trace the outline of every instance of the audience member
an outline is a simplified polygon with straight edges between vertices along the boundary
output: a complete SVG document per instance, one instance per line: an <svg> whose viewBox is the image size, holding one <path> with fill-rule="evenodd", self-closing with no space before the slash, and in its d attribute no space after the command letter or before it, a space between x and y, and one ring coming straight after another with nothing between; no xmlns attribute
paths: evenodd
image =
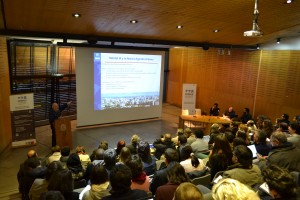
<svg viewBox="0 0 300 200"><path fill-rule="evenodd" d="M174 200L203 200L203 196L200 190L193 184L188 182L183 182L185 183L181 183L177 188L174 195Z"/></svg>
<svg viewBox="0 0 300 200"><path fill-rule="evenodd" d="M286 123L288 126L290 124L289 117L289 115L285 113L283 113L281 117L283 120L282 122Z"/></svg>
<svg viewBox="0 0 300 200"><path fill-rule="evenodd" d="M125 140L119 140L117 144L116 151L117 157L118 157L120 153L122 148L126 146L126 144Z"/></svg>
<svg viewBox="0 0 300 200"><path fill-rule="evenodd" d="M258 129L263 129L263 124L264 120L269 119L267 116L263 115L258 115L257 118L256 125Z"/></svg>
<svg viewBox="0 0 300 200"><path fill-rule="evenodd" d="M131 154L137 154L137 147L138 143L140 140L139 136L135 134L131 137L131 144L127 145L127 148L130 150Z"/></svg>
<svg viewBox="0 0 300 200"><path fill-rule="evenodd" d="M252 190L250 189L245 185L241 183L237 180L227 178L220 181L212 187L212 196L214 200L260 200L259 196Z"/></svg>
<svg viewBox="0 0 300 200"><path fill-rule="evenodd" d="M267 158L267 160L264 159L264 157L258 156L259 161L259 165L262 169L264 168L266 164L275 164L279 166L287 169L291 172L292 171L300 171L300 150L290 143L287 142L287 138L285 134L282 132L276 131L272 133L270 141L272 146L272 148Z"/></svg>
<svg viewBox="0 0 300 200"><path fill-rule="evenodd" d="M104 161L104 165L109 175L111 170L115 165L117 161L117 155L115 150L113 149L108 149L104 151L104 157L103 155Z"/></svg>
<svg viewBox="0 0 300 200"><path fill-rule="evenodd" d="M210 130L210 139L208 143L209 147L211 147L211 146L214 142L216 136L220 134L219 129L219 125L216 123L215 123L211 125Z"/></svg>
<svg viewBox="0 0 300 200"><path fill-rule="evenodd" d="M214 103L213 107L210 108L210 116L219 116L220 108L218 107L218 103Z"/></svg>
<svg viewBox="0 0 300 200"><path fill-rule="evenodd" d="M164 153L167 148L171 148L175 149L175 145L171 140L171 135L169 133L165 133L167 134L164 134L164 136L160 138L155 141L154 142L153 144L156 150L155 152L155 156L158 160L160 159L162 154Z"/></svg>
<svg viewBox="0 0 300 200"><path fill-rule="evenodd" d="M73 153L71 153L67 161L67 168L71 171L72 179L73 177L74 181L79 180L84 178L84 170L81 164L80 159L78 155L79 154Z"/></svg>
<svg viewBox="0 0 300 200"><path fill-rule="evenodd" d="M151 156L150 151L150 147L149 143L144 141L140 141L138 144L138 154L142 161L143 166L144 170L148 176L154 174L156 170L156 160L154 156Z"/></svg>
<svg viewBox="0 0 300 200"><path fill-rule="evenodd" d="M62 164L58 161L52 161L47 167L45 174L45 178L36 178L33 183L31 187L28 195L30 200L39 200L41 194L47 191L47 186L48 188L49 181L53 173L56 171L63 169L63 168Z"/></svg>
<svg viewBox="0 0 300 200"><path fill-rule="evenodd" d="M239 129L236 133L235 137L237 138L238 137L242 138L245 142L247 146L250 142L249 143L249 139L247 133L243 130ZM247 130L247 127L246 128Z"/></svg>
<svg viewBox="0 0 300 200"><path fill-rule="evenodd" d="M124 163L128 160L126 159L130 159L131 155L131 153L130 149L125 146L125 147L122 148L120 152L118 159L117 157L118 163L126 164Z"/></svg>
<svg viewBox="0 0 300 200"><path fill-rule="evenodd" d="M191 146L195 155L198 157L198 154L202 153L208 150L208 143L203 140L203 138L204 134L202 130L196 130L195 133L197 139L191 144Z"/></svg>
<svg viewBox="0 0 300 200"><path fill-rule="evenodd" d="M215 139L214 144L209 156L209 163L208 161L209 166L211 169L211 178L212 180L217 172L226 170L228 166L230 166L232 163L232 153L230 145L225 135L223 134L221 134L215 137Z"/></svg>
<svg viewBox="0 0 300 200"><path fill-rule="evenodd" d="M90 156L91 163L95 158L97 156L95 155L97 150L99 149L103 149L104 151L108 149L108 142L104 140L105 141L101 141L100 144L99 144L97 149L93 150L93 152Z"/></svg>
<svg viewBox="0 0 300 200"><path fill-rule="evenodd" d="M61 156L59 161L60 161L64 169L68 168L67 167L67 161L69 157L70 153L70 147L68 146L64 146L61 150Z"/></svg>
<svg viewBox="0 0 300 200"><path fill-rule="evenodd" d="M263 182L262 179L261 171L257 165L253 164L252 163L253 155L250 149L247 147L243 145L239 145L234 148L232 160L234 164L228 167L226 171L223 174L223 178L231 178L240 181L240 182L249 186L252 187Z"/></svg>
<svg viewBox="0 0 300 200"><path fill-rule="evenodd" d="M78 155L80 159L81 164L84 170L86 170L87 166L91 163L90 156L88 154L87 155L83 146L77 146L76 148L76 152Z"/></svg>
<svg viewBox="0 0 300 200"><path fill-rule="evenodd" d="M186 130L185 128L185 136L187 136L187 144L191 145L194 141L195 142L197 138L195 134L191 129L187 128ZM188 132L190 133L187 133Z"/></svg>
<svg viewBox="0 0 300 200"><path fill-rule="evenodd" d="M300 115L296 115L293 120L299 122L300 122Z"/></svg>
<svg viewBox="0 0 300 200"><path fill-rule="evenodd" d="M133 155L131 155L131 159L129 159L126 161L126 165L130 168L132 175L132 180L131 189L136 189L143 190L148 193L150 193L149 186L150 188L150 180L146 173L143 169L143 165L141 160L139 156L135 154Z"/></svg>
<svg viewBox="0 0 300 200"><path fill-rule="evenodd" d="M228 117L230 119L237 117L236 113L234 112L236 111L234 111L232 106L231 105L228 109L228 110L225 111L224 115Z"/></svg>
<svg viewBox="0 0 300 200"><path fill-rule="evenodd" d="M185 182L189 182L189 179L185 172L184 168L178 163L176 162L171 162L167 167L167 171L168 183L157 188L155 195L155 200L172 200L174 196L174 194L177 188L180 184Z"/></svg>
<svg viewBox="0 0 300 200"><path fill-rule="evenodd" d="M289 132L291 135L291 137L288 137L287 140L298 148L300 149L300 122L293 121L291 122L290 123L289 128Z"/></svg>
<svg viewBox="0 0 300 200"><path fill-rule="evenodd" d="M60 146L56 145L51 148L52 154L53 155L49 156L48 160L48 164L49 164L54 161L59 161L61 156L61 151Z"/></svg>
<svg viewBox="0 0 300 200"><path fill-rule="evenodd" d="M237 137L233 139L232 146L232 150L237 146L242 145L247 146L245 139L240 137Z"/></svg>
<svg viewBox="0 0 300 200"><path fill-rule="evenodd" d="M112 189L110 191L111 195L104 197L103 196L103 200L129 200L146 198L147 197L147 193L145 191L136 189L133 190L129 187L131 186L132 174L130 168L125 165L121 164L118 164L113 167L110 174L110 178L109 178Z"/></svg>
<svg viewBox="0 0 300 200"><path fill-rule="evenodd" d="M294 179L290 173L285 169L275 165L270 165L262 171L262 173L264 180L267 184L269 189L269 192L273 199L295 200L297 199L297 185Z"/></svg>
<svg viewBox="0 0 300 200"><path fill-rule="evenodd" d="M253 120L249 120L248 122L247 120L248 132L254 133L253 132L257 130L257 128Z"/></svg>
<svg viewBox="0 0 300 200"><path fill-rule="evenodd" d="M85 189L83 190L84 192L82 198L82 200L86 200L103 199L101 198L110 195L108 187L109 187L108 173L107 172L104 166L100 164L98 164L93 167L91 174L89 178L91 183L91 185L87 185Z"/></svg>
<svg viewBox="0 0 300 200"><path fill-rule="evenodd" d="M291 136L289 132L289 128L288 124L284 122L280 122L279 124L279 128L278 126L277 131L280 131L285 133L287 137L290 137Z"/></svg>
<svg viewBox="0 0 300 200"><path fill-rule="evenodd" d="M24 168L23 175L24 176L20 177L19 186L20 191L22 195L22 199L26 199L25 200L29 199L28 195L31 187L36 178L44 178L46 171L47 168L42 166L41 167L41 163L38 157L29 157L24 163Z"/></svg>
<svg viewBox="0 0 300 200"><path fill-rule="evenodd" d="M187 143L187 139L185 135L180 135L178 138L178 144L179 144L177 148L177 149L179 156L179 161L182 161L186 159L187 158L183 158L183 148L187 147L185 146L191 146Z"/></svg>
<svg viewBox="0 0 300 200"><path fill-rule="evenodd" d="M240 117L240 121L244 124L245 124L250 120L252 120L252 115L250 113L250 109L248 108L244 108L244 110L242 116Z"/></svg>
<svg viewBox="0 0 300 200"><path fill-rule="evenodd" d="M61 192L59 191L47 191L43 193L42 193L39 199L40 200L65 200L65 199Z"/></svg>
<svg viewBox="0 0 300 200"><path fill-rule="evenodd" d="M181 128L177 129L177 131L176 136L171 139L174 143L177 147L178 145L178 138L180 135L184 135L184 130Z"/></svg>
<svg viewBox="0 0 300 200"><path fill-rule="evenodd" d="M96 150L95 154L94 159L91 164L88 165L86 171L85 175L87 183L90 179L90 178L92 171L94 167L94 166L98 165L102 165L106 164L104 162L104 149L100 148Z"/></svg>
<svg viewBox="0 0 300 200"><path fill-rule="evenodd" d="M267 139L267 135L265 134L263 130L262 130L259 129L254 132L254 137L253 135L254 142L257 152L258 153L263 156L268 156L269 153L271 149L271 145L266 143L268 142L265 140Z"/></svg>
<svg viewBox="0 0 300 200"><path fill-rule="evenodd" d="M163 168L155 172L151 183L150 184L150 192L151 190L152 194L155 194L158 187L167 183L168 182L167 173L167 168L168 164L175 161L176 162L178 162L179 158L178 152L175 149L169 148L165 150L165 160L166 166Z"/></svg>
<svg viewBox="0 0 300 200"><path fill-rule="evenodd" d="M71 171L67 169L63 169L54 172L49 181L48 190L49 191L60 191L63 195L65 199L66 200L78 200L79 198L79 193L75 192L73 192L74 186L74 184Z"/></svg>
<svg viewBox="0 0 300 200"><path fill-rule="evenodd" d="M195 154L194 154L191 146L185 146L182 150L182 159L185 159L179 163L184 167L186 173L192 172L197 170L201 170L205 168L205 166L202 160L195 156Z"/></svg>
<svg viewBox="0 0 300 200"><path fill-rule="evenodd" d="M262 124L262 128L259 129L263 130L266 134L268 139L269 137L270 139L270 137L274 130L273 124L272 124L271 120L267 119L265 119Z"/></svg>

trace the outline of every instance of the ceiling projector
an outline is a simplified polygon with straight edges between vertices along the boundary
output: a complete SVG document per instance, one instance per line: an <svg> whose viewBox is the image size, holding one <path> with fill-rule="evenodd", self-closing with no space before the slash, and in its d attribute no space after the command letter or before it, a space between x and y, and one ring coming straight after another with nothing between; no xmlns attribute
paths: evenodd
<svg viewBox="0 0 300 200"><path fill-rule="evenodd" d="M250 31L245 31L244 34L245 37L259 37L263 35L264 34L260 31L256 30L248 30Z"/></svg>

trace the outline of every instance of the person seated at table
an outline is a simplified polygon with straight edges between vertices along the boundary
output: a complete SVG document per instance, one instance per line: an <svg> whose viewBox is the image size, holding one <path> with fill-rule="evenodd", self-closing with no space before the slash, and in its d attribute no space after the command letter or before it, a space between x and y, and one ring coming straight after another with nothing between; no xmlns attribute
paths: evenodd
<svg viewBox="0 0 300 200"><path fill-rule="evenodd" d="M210 108L210 116L219 116L220 108L218 107L218 103L214 103L213 107Z"/></svg>
<svg viewBox="0 0 300 200"><path fill-rule="evenodd" d="M236 112L234 111L232 106L231 106L227 109L229 110L225 110L227 111L223 114L226 116L230 119L235 118L233 117L237 117L238 116L234 113Z"/></svg>

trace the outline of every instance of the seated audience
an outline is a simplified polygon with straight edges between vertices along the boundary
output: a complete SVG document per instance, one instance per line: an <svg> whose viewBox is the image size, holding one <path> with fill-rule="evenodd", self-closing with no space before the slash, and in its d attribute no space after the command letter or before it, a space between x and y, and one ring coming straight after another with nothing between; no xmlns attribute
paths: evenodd
<svg viewBox="0 0 300 200"><path fill-rule="evenodd" d="M253 120L249 120L248 122L247 120L248 132L251 133L252 133L257 130L257 128Z"/></svg>
<svg viewBox="0 0 300 200"><path fill-rule="evenodd" d="M212 180L217 172L226 170L228 166L232 165L232 153L230 145L225 135L223 134L221 134L215 137L215 139L214 144L210 153L209 158L208 164L211 170L211 178Z"/></svg>
<svg viewBox="0 0 300 200"><path fill-rule="evenodd" d="M262 171L262 173L264 180L268 186L269 190L269 194L271 195L273 199L296 200L298 195L297 194L297 185L294 179L290 173L285 169L279 167L275 165L270 165Z"/></svg>
<svg viewBox="0 0 300 200"><path fill-rule="evenodd" d="M234 112L236 111L234 111L232 106L231 105L228 109L228 110L225 111L224 115L228 117L230 119L237 117L236 113Z"/></svg>
<svg viewBox="0 0 300 200"><path fill-rule="evenodd" d="M186 128L184 131L184 134L187 138L187 144L191 145L189 144L191 144L195 141L196 141L197 138L195 134L190 128Z"/></svg>
<svg viewBox="0 0 300 200"><path fill-rule="evenodd" d="M48 160L48 164L49 164L54 161L59 161L61 156L61 151L60 146L56 145L51 148L52 154L53 155L49 156Z"/></svg>
<svg viewBox="0 0 300 200"><path fill-rule="evenodd" d="M247 186L241 183L237 180L236 180L228 178L220 180L217 184L213 185L212 192L212 196L214 200L260 200L259 196L252 190Z"/></svg>
<svg viewBox="0 0 300 200"><path fill-rule="evenodd" d="M150 192L151 190L152 194L155 194L158 187L167 183L168 182L167 173L167 168L168 164L175 161L176 162L178 162L179 158L178 152L175 149L169 148L165 150L165 160L166 166L163 168L155 172L151 183L150 184Z"/></svg>
<svg viewBox="0 0 300 200"><path fill-rule="evenodd" d="M175 145L171 140L171 135L169 133L165 133L163 137L156 140L153 144L156 150L155 152L155 156L158 160L160 159L162 154L164 153L167 148L171 148L175 149Z"/></svg>
<svg viewBox="0 0 300 200"><path fill-rule="evenodd" d="M203 139L204 134L202 130L197 130L196 132L195 130L196 139L191 145L193 151L196 156L198 157L198 154L202 153L208 150L208 143L205 141Z"/></svg>
<svg viewBox="0 0 300 200"><path fill-rule="evenodd" d="M126 147L130 150L131 154L137 154L137 147L138 143L140 140L139 136L135 134L131 137L131 144L127 145Z"/></svg>
<svg viewBox="0 0 300 200"><path fill-rule="evenodd" d="M245 139L240 137L237 137L233 139L232 145L232 149L233 149L237 146L242 145L247 146Z"/></svg>
<svg viewBox="0 0 300 200"><path fill-rule="evenodd" d="M125 165L122 164L118 164L113 167L111 171L110 176L109 178L112 189L111 188L110 193L111 195L104 197L103 196L103 200L130 200L146 198L147 197L147 193L145 191L136 189L133 190L129 187L131 186L132 174L130 168Z"/></svg>
<svg viewBox="0 0 300 200"><path fill-rule="evenodd" d="M66 146L62 148L61 151L61 156L59 161L60 161L64 169L68 168L67 167L67 161L69 157L70 153L70 147L68 146Z"/></svg>
<svg viewBox="0 0 300 200"><path fill-rule="evenodd" d="M89 178L91 183L91 185L87 185L85 189L83 190L84 192L82 198L82 200L86 200L103 199L101 198L110 195L108 187L109 187L108 174L104 166L100 164L98 164L93 167L91 174Z"/></svg>
<svg viewBox="0 0 300 200"><path fill-rule="evenodd" d="M250 109L248 108L244 108L244 110L242 116L240 117L240 121L244 124L245 124L250 120L252 120L252 115L250 113Z"/></svg>
<svg viewBox="0 0 300 200"><path fill-rule="evenodd" d="M177 147L178 145L178 138L180 135L184 135L184 132L182 128L180 128L177 130L176 137L174 137L171 139L174 143Z"/></svg>
<svg viewBox="0 0 300 200"><path fill-rule="evenodd" d="M289 128L288 124L284 122L280 122L279 124L279 128L278 126L277 131L280 131L285 133L287 137L288 137L292 136L289 134Z"/></svg>
<svg viewBox="0 0 300 200"><path fill-rule="evenodd" d="M77 146L76 148L76 152L78 155L80 159L81 164L84 170L86 170L87 166L91 163L90 156L88 154L87 155L83 146Z"/></svg>
<svg viewBox="0 0 300 200"><path fill-rule="evenodd" d="M268 120L266 119L270 120L269 119L267 116L263 115L258 115L257 118L256 125L258 129L263 129L263 124L264 120Z"/></svg>
<svg viewBox="0 0 300 200"><path fill-rule="evenodd" d="M195 156L195 155L192 150L192 147L190 146L185 146L182 150L182 159L184 160L179 163L184 167L186 173L192 172L197 170L201 170L205 168L205 166L202 160Z"/></svg>
<svg viewBox="0 0 300 200"><path fill-rule="evenodd" d="M129 148L125 147L124 146L121 150L121 151L118 158L117 157L118 163L120 163L125 164L125 163L127 160L128 159L131 157L131 152Z"/></svg>
<svg viewBox="0 0 300 200"><path fill-rule="evenodd" d="M137 155L131 155L131 158L126 161L126 165L130 168L132 174L132 178L131 189L136 189L143 190L148 193L150 192L149 188L150 184L150 180L146 173L143 169L143 165L141 160L139 156Z"/></svg>
<svg viewBox="0 0 300 200"><path fill-rule="evenodd" d="M263 130L266 134L268 139L269 137L270 139L270 137L274 130L274 128L271 120L267 119L265 119L262 123L262 128L259 129Z"/></svg>
<svg viewBox="0 0 300 200"><path fill-rule="evenodd" d="M214 142L216 136L220 134L219 129L219 125L215 123L211 125L210 130L210 139L208 143L209 147L211 147Z"/></svg>
<svg viewBox="0 0 300 200"><path fill-rule="evenodd" d="M240 131L239 129L236 133L236 136L234 137L239 137L243 139L246 143L247 146L250 142L249 141L248 135L245 131L240 129ZM247 128L246 129L247 131Z"/></svg>
<svg viewBox="0 0 300 200"><path fill-rule="evenodd" d="M47 168L42 166L41 167L41 163L38 157L30 157L24 162L23 175L19 181L19 188L22 195L22 199L27 199L29 198L28 195L31 187L36 178L44 178L46 171Z"/></svg>
<svg viewBox="0 0 300 200"><path fill-rule="evenodd" d="M119 140L121 141L118 141L116 149L117 157L118 157L120 153L122 148L126 146L126 142L123 140Z"/></svg>
<svg viewBox="0 0 300 200"><path fill-rule="evenodd" d="M103 160L104 158L104 165L109 175L110 175L110 172L112 168L116 165L117 159L117 155L115 150L113 149L108 149L104 151Z"/></svg>
<svg viewBox="0 0 300 200"><path fill-rule="evenodd" d="M183 182L185 183L181 183L177 188L174 195L174 200L203 200L203 196L200 190L193 184L188 182Z"/></svg>
<svg viewBox="0 0 300 200"><path fill-rule="evenodd" d="M92 170L94 167L94 166L98 165L102 165L106 164L104 162L104 149L100 148L96 150L95 154L94 159L91 164L88 165L85 173L86 181L88 182L90 179L90 175L91 177Z"/></svg>
<svg viewBox="0 0 300 200"><path fill-rule="evenodd" d="M154 156L151 156L150 151L150 147L149 143L144 141L140 141L138 144L138 154L142 161L144 171L145 171L147 176L152 175L155 173L156 169L156 160Z"/></svg>
<svg viewBox="0 0 300 200"><path fill-rule="evenodd" d="M269 144L267 144L267 136L264 132L264 131L259 129L254 132L254 137L253 135L254 142L257 152L258 153L263 156L268 156L269 153L271 149L271 145Z"/></svg>
<svg viewBox="0 0 300 200"><path fill-rule="evenodd" d="M101 141L97 149L93 150L93 152L90 156L91 163L95 158L95 155L97 150L99 149L103 149L104 151L108 149L108 142L104 140L105 141Z"/></svg>
<svg viewBox="0 0 300 200"><path fill-rule="evenodd" d="M244 184L249 186L252 187L263 182L262 179L261 171L257 165L253 164L252 165L253 155L251 151L248 147L247 147L243 145L239 145L234 148L232 160L234 164L228 167L226 171L223 174L223 178L231 178L239 181Z"/></svg>
<svg viewBox="0 0 300 200"><path fill-rule="evenodd" d="M67 161L67 170L68 168L71 172L72 178L76 181L84 178L84 170L80 161L79 155L75 153L71 153Z"/></svg>
<svg viewBox="0 0 300 200"><path fill-rule="evenodd" d="M60 191L63 195L65 199L66 200L75 200L79 199L79 193L75 192L73 192L74 186L74 184L71 171L67 169L62 169L64 170L59 170L54 172L49 181L48 190L49 191Z"/></svg>
<svg viewBox="0 0 300 200"><path fill-rule="evenodd" d="M189 182L189 179L185 172L184 168L178 163L176 162L171 162L167 167L167 171L168 183L157 188L155 195L155 200L172 200L174 196L174 194L177 188L180 184L185 182Z"/></svg>
<svg viewBox="0 0 300 200"><path fill-rule="evenodd" d="M39 199L42 200L65 200L65 199L61 192L59 191L47 191L43 193L42 193Z"/></svg>
<svg viewBox="0 0 300 200"><path fill-rule="evenodd" d="M298 148L300 149L300 122L293 121L291 122L290 123L289 128L289 132L291 135L291 137L288 137L287 140Z"/></svg>
<svg viewBox="0 0 300 200"><path fill-rule="evenodd" d="M29 199L32 200L39 200L41 194L47 191L47 186L48 188L49 181L53 173L56 171L63 169L63 168L62 164L58 161L52 161L47 167L45 174L45 178L36 178L33 183L30 189L29 194Z"/></svg>
<svg viewBox="0 0 300 200"><path fill-rule="evenodd" d="M289 115L285 113L283 113L281 117L283 120L280 122L283 122L287 124L288 126L290 124L289 117Z"/></svg>
<svg viewBox="0 0 300 200"><path fill-rule="evenodd" d="M186 159L187 158L183 158L183 148L187 147L185 146L191 146L187 143L187 139L185 135L180 135L178 138L178 145L177 149L179 156L179 161L182 161Z"/></svg>
<svg viewBox="0 0 300 200"><path fill-rule="evenodd" d="M267 163L267 165L271 164L275 164L279 166L287 169L291 172L292 171L300 171L300 150L290 143L287 142L287 138L285 134L285 133L277 131L276 131L272 133L270 140L272 147L272 148L266 160L264 157L258 156L259 160L258 165L263 169Z"/></svg>

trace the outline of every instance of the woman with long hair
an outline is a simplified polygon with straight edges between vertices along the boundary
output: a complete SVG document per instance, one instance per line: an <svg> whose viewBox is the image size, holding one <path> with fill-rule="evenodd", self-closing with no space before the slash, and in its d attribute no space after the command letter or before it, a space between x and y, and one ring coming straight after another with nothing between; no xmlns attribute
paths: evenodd
<svg viewBox="0 0 300 200"><path fill-rule="evenodd" d="M219 134L219 135L215 137L215 140L211 151L209 157L209 161L208 163L211 170L211 179L213 180L214 177L217 172L226 170L229 165L233 164L232 161L232 151L229 143L225 134Z"/></svg>

